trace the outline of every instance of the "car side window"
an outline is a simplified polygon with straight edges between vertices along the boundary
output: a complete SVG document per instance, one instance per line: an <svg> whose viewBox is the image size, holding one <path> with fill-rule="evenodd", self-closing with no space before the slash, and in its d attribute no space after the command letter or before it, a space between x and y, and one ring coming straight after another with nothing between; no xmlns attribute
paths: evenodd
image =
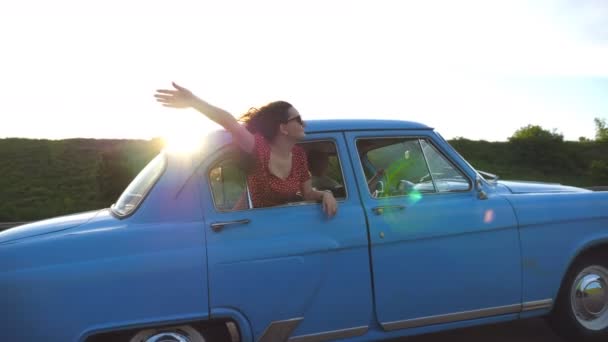
<svg viewBox="0 0 608 342"><path fill-rule="evenodd" d="M470 185L469 181L460 170L459 170L444 156L434 146L422 138L420 142L429 167L432 178L438 192L443 192L466 191L470 189Z"/></svg>
<svg viewBox="0 0 608 342"><path fill-rule="evenodd" d="M406 195L414 191L421 192L435 192L435 188L430 178L428 168L418 139L388 138L377 138L373 139L359 139L356 144L370 193L374 197L386 197Z"/></svg>
<svg viewBox="0 0 608 342"><path fill-rule="evenodd" d="M246 175L239 161L237 154L228 154L222 158L213 166L209 172L209 183L211 187L215 208L219 211L232 211L237 210L250 209L251 205L246 180Z"/></svg>
<svg viewBox="0 0 608 342"><path fill-rule="evenodd" d="M322 191L331 191L336 199L342 199L346 197L346 190L344 183L342 168L334 141L327 140L325 141L319 141L300 143L299 145L306 151L309 170L311 177L312 187L317 190Z"/></svg>
<svg viewBox="0 0 608 342"><path fill-rule="evenodd" d="M210 169L207 175L211 190L216 211L225 212L251 209L255 206L251 201L244 164L240 159L243 155L237 152L231 151L219 157ZM338 156L335 142L327 140L302 143L298 144L306 151L313 189L323 191L330 190L338 200L345 198L347 194L345 187L341 165Z"/></svg>
<svg viewBox="0 0 608 342"><path fill-rule="evenodd" d="M372 197L384 197L401 196L416 193L436 193L468 190L470 186L468 179L439 152L434 146L424 139L414 138L373 138L375 139L357 139L357 147L364 173L367 181L368 189Z"/></svg>

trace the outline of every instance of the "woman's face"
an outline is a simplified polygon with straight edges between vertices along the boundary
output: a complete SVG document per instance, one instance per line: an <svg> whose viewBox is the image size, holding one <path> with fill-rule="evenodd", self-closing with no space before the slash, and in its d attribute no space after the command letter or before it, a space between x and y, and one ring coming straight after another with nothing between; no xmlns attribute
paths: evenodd
<svg viewBox="0 0 608 342"><path fill-rule="evenodd" d="M288 114L288 118L287 122L284 127L288 134L288 136L292 137L298 140L304 138L305 134L304 129L304 123L298 111L294 107L290 107L287 112Z"/></svg>

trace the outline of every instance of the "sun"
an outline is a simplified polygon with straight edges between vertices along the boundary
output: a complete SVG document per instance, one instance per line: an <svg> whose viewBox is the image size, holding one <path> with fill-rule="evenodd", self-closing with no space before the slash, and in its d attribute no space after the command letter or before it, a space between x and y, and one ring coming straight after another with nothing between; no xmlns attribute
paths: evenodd
<svg viewBox="0 0 608 342"><path fill-rule="evenodd" d="M167 152L179 154L190 154L201 148L203 142L205 137L209 132L218 128L218 126L206 118L200 117L193 117L186 115L179 117L172 117L171 121L166 123L162 129L162 139L164 143L164 148Z"/></svg>

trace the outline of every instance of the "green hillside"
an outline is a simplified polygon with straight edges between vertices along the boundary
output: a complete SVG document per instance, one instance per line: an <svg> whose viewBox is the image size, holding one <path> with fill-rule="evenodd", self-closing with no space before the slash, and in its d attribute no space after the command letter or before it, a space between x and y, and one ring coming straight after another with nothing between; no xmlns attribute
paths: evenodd
<svg viewBox="0 0 608 342"><path fill-rule="evenodd" d="M29 221L71 213L106 207L113 203L132 178L159 152L162 146L160 140L108 140L78 139L62 140L0 139L0 221ZM597 185L608 185L608 142L575 142L528 140L501 142L472 141L465 139L455 139L450 142L475 168L497 174L503 179L534 180L553 182L585 187Z"/></svg>
<svg viewBox="0 0 608 342"><path fill-rule="evenodd" d="M160 141L74 139L58 140L0 139L0 221L27 221L98 208L107 207L114 202L122 190L139 171L160 149Z"/></svg>
<svg viewBox="0 0 608 342"><path fill-rule="evenodd" d="M530 180L559 183L583 187L608 185L608 142L539 141L532 139L526 141L498 142L474 141L463 139L450 140L451 145L470 163L477 169L496 174L502 179L521 180Z"/></svg>

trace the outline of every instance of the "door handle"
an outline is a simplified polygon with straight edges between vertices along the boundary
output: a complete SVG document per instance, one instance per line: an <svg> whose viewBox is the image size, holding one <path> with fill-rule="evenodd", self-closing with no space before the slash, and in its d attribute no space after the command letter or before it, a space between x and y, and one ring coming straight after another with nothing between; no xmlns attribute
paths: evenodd
<svg viewBox="0 0 608 342"><path fill-rule="evenodd" d="M398 211L405 210L406 207L403 205L388 205L384 206L379 206L372 208L372 210L376 215L380 215L384 213L385 211L390 210L396 210Z"/></svg>
<svg viewBox="0 0 608 342"><path fill-rule="evenodd" d="M215 232L219 232L226 226L235 225L246 224L250 223L250 219L243 219L239 220L222 222L216 222L211 224L211 229Z"/></svg>

